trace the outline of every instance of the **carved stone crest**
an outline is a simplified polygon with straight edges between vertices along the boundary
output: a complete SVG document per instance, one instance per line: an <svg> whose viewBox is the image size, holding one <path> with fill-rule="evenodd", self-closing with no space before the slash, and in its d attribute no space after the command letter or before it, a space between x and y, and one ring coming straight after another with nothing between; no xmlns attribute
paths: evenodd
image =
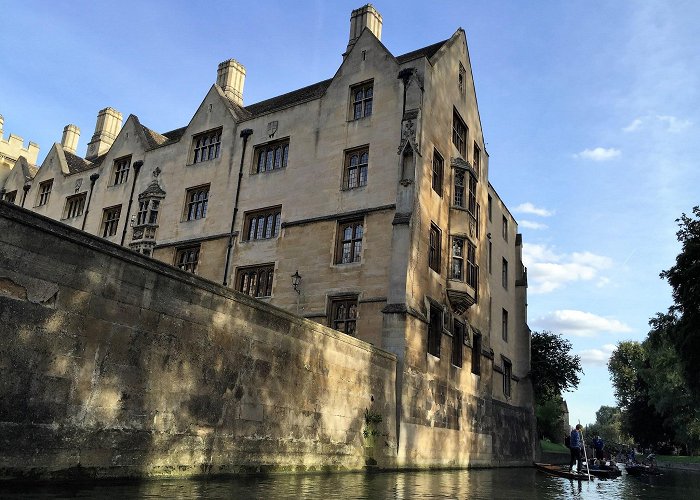
<svg viewBox="0 0 700 500"><path fill-rule="evenodd" d="M274 136L278 129L278 121L272 121L267 124L267 133L270 139Z"/></svg>

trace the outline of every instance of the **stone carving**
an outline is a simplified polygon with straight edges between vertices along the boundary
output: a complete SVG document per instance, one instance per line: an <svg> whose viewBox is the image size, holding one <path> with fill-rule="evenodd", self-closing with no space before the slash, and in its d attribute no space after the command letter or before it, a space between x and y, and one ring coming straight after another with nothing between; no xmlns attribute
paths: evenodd
<svg viewBox="0 0 700 500"><path fill-rule="evenodd" d="M278 121L272 121L267 124L267 133L270 139L274 136L278 129Z"/></svg>
<svg viewBox="0 0 700 500"><path fill-rule="evenodd" d="M74 192L77 193L78 193L81 187L83 178L80 178L76 180L75 184L75 188Z"/></svg>

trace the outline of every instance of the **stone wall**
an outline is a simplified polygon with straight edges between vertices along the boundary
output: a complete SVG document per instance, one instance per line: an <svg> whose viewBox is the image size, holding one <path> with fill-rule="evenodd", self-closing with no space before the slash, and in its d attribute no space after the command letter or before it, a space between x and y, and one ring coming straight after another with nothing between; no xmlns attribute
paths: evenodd
<svg viewBox="0 0 700 500"><path fill-rule="evenodd" d="M395 356L363 342L110 243L0 201L0 478L100 477L219 474L275 470L362 469L367 464L393 467L396 455ZM366 408L382 415L377 437L363 438Z"/></svg>

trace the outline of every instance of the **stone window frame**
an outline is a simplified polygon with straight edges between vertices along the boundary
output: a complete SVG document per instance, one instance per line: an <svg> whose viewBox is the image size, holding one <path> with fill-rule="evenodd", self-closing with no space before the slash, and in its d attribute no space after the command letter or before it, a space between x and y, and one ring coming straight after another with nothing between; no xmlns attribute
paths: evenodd
<svg viewBox="0 0 700 500"><path fill-rule="evenodd" d="M146 224L156 224L158 215L159 214L161 199L146 198L139 201L139 205L137 211L137 218L136 225L138 226Z"/></svg>
<svg viewBox="0 0 700 500"><path fill-rule="evenodd" d="M9 203L16 204L16 198L18 191L18 190L14 189L16 190L10 191L5 193L4 197L4 201L8 202Z"/></svg>
<svg viewBox="0 0 700 500"><path fill-rule="evenodd" d="M246 212L244 218L244 226L242 234L242 241L250 241L272 239L279 237L281 230L281 217L282 205Z"/></svg>
<svg viewBox="0 0 700 500"><path fill-rule="evenodd" d="M356 294L343 294L345 295L328 296L328 325L329 327L353 337L357 337L357 319L359 316L359 296Z"/></svg>
<svg viewBox="0 0 700 500"><path fill-rule="evenodd" d="M355 121L371 116L373 112L374 80L372 79L356 84L355 84L350 87L349 121Z"/></svg>
<svg viewBox="0 0 700 500"><path fill-rule="evenodd" d="M506 357L502 355L501 357L502 361L503 371L503 393L505 397L510 398L512 394L512 385L511 381L512 375L512 361Z"/></svg>
<svg viewBox="0 0 700 500"><path fill-rule="evenodd" d="M52 190L53 184L54 179L50 179L40 183L38 192L37 197L37 207L44 206L49 202Z"/></svg>
<svg viewBox="0 0 700 500"><path fill-rule="evenodd" d="M347 190L358 189L366 186L368 182L369 148L369 145L361 146L344 151L343 178L342 190Z"/></svg>
<svg viewBox="0 0 700 500"><path fill-rule="evenodd" d="M480 168L481 170L481 149L475 140L473 143L473 153L472 164L475 171L477 175L481 175Z"/></svg>
<svg viewBox="0 0 700 500"><path fill-rule="evenodd" d="M508 261L504 258L502 258L502 284L503 288L507 290L509 285L508 272Z"/></svg>
<svg viewBox="0 0 700 500"><path fill-rule="evenodd" d="M465 343L466 324L456 318L454 318L453 322L451 364L454 366L461 368L463 367L463 347Z"/></svg>
<svg viewBox="0 0 700 500"><path fill-rule="evenodd" d="M87 192L83 192L78 194L77 194L66 197L66 200L63 213L62 220L65 220L77 217L83 215L87 196Z"/></svg>
<svg viewBox="0 0 700 500"><path fill-rule="evenodd" d="M508 342L509 337L508 333L509 323L509 315L508 311L504 308L502 308L502 339L504 342Z"/></svg>
<svg viewBox="0 0 700 500"><path fill-rule="evenodd" d="M115 186L123 184L127 182L131 165L131 161L132 157L130 154L125 156L121 157L114 160L113 164L111 180L111 186Z"/></svg>
<svg viewBox="0 0 700 500"><path fill-rule="evenodd" d="M461 95L464 96L466 95L466 70L460 61L459 65L458 82L458 89Z"/></svg>
<svg viewBox="0 0 700 500"><path fill-rule="evenodd" d="M359 218L347 219L338 221L337 228L334 264L338 265L357 264L362 262L362 253L366 231L366 225L364 216ZM350 232L349 236L347 233L348 229Z"/></svg>
<svg viewBox="0 0 700 500"><path fill-rule="evenodd" d="M103 208L102 229L101 233L103 238L108 238L117 234L118 230L118 227L121 215L121 204Z"/></svg>
<svg viewBox="0 0 700 500"><path fill-rule="evenodd" d="M433 152L432 171L432 189L442 197L443 188L444 168L444 159L437 149L435 147Z"/></svg>
<svg viewBox="0 0 700 500"><path fill-rule="evenodd" d="M442 231L435 223L431 222L429 237L428 254L428 267L439 274L440 274L441 255L441 237Z"/></svg>
<svg viewBox="0 0 700 500"><path fill-rule="evenodd" d="M508 226L509 226L507 217L504 214L502 217L502 236L505 241L508 241Z"/></svg>
<svg viewBox="0 0 700 500"><path fill-rule="evenodd" d="M190 156L191 160L189 164L197 164L216 159L220 157L221 151L221 139L223 127L217 127L204 132L199 133L192 136L192 142Z"/></svg>
<svg viewBox="0 0 700 500"><path fill-rule="evenodd" d="M481 375L481 360L482 340L482 336L480 332L473 331L472 350L471 370L472 374L479 376Z"/></svg>
<svg viewBox="0 0 700 500"><path fill-rule="evenodd" d="M427 341L427 353L440 359L441 349L441 342L443 330L443 317L444 309L438 305L429 300L428 303L428 318Z"/></svg>
<svg viewBox="0 0 700 500"><path fill-rule="evenodd" d="M290 141L289 137L284 138L256 145L254 149L252 174L257 174L269 172L286 168L288 164Z"/></svg>
<svg viewBox="0 0 700 500"><path fill-rule="evenodd" d="M175 253L174 262L175 266L182 270L196 275L201 252L201 245L197 245L193 245L177 248Z"/></svg>
<svg viewBox="0 0 700 500"><path fill-rule="evenodd" d="M468 237L461 235L452 235L450 274L450 279L466 283L476 290L478 286L478 276L479 268L476 258L476 245ZM461 241L461 245L457 244Z"/></svg>
<svg viewBox="0 0 700 500"><path fill-rule="evenodd" d="M185 204L183 212L182 221L185 222L200 220L206 218L208 207L210 188L210 184L197 185L186 190Z"/></svg>
<svg viewBox="0 0 700 500"><path fill-rule="evenodd" d="M241 267L236 269L235 289L239 292L257 298L268 298L272 296L272 290L274 282L275 267L274 263L268 263Z"/></svg>
<svg viewBox="0 0 700 500"><path fill-rule="evenodd" d="M468 127L455 107L453 109L452 134L452 142L462 158L466 160L467 149L466 148L468 137Z"/></svg>

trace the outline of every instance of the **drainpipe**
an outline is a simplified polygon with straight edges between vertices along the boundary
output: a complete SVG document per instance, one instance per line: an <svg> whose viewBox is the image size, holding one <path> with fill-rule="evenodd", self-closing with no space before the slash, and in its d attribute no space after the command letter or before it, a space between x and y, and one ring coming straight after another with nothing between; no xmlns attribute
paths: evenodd
<svg viewBox="0 0 700 500"><path fill-rule="evenodd" d="M245 129L241 131L240 136L243 140L243 144L236 192L229 236L225 265L223 281L223 285L227 287L227 280L232 248L234 240L234 228L238 211L239 198L242 179L243 177L243 171L246 147L248 139L253 133L253 129Z"/></svg>
<svg viewBox="0 0 700 500"><path fill-rule="evenodd" d="M144 162L140 160L133 163L133 167L134 171L134 178L132 182L132 186L125 219L124 227L121 239L120 245L124 245L126 235L128 226L128 222L131 208L133 200L133 196L137 179L140 169Z"/></svg>
<svg viewBox="0 0 700 500"><path fill-rule="evenodd" d="M92 195L94 187L96 181L100 175L99 173L93 173L90 177L90 190L85 210L81 227L81 230L84 230L89 209Z"/></svg>
<svg viewBox="0 0 700 500"><path fill-rule="evenodd" d="M22 208L24 208L25 201L29 190L30 190L31 186L31 184L29 183L25 183L23 186L23 195L21 205Z"/></svg>
<svg viewBox="0 0 700 500"><path fill-rule="evenodd" d="M416 68L405 68L400 71L397 78L403 80L403 99L402 116L402 120L406 109L406 101L407 87L411 76L414 72Z"/></svg>

